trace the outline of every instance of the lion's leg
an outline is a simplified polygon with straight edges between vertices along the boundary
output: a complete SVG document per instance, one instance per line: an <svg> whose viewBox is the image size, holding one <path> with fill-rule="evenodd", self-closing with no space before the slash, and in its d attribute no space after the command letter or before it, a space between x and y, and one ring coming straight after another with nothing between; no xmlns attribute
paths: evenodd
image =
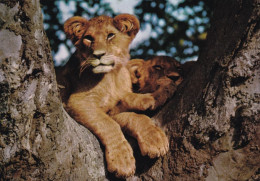
<svg viewBox="0 0 260 181"><path fill-rule="evenodd" d="M154 97L150 94L141 94L129 92L130 93L127 93L121 101L122 101L123 106L124 106L129 110L139 110L144 111L148 109L154 109L155 105L155 101Z"/></svg>
<svg viewBox="0 0 260 181"><path fill-rule="evenodd" d="M135 171L135 160L133 156L133 151L131 147L125 138L118 123L106 114L100 109L87 108L91 105L87 105L86 101L73 99L73 96L71 96L68 105L69 112L74 118L78 122L92 131L100 140L105 147L105 153L107 164L107 168L109 172L115 173L117 177L125 177L133 175Z"/></svg>
<svg viewBox="0 0 260 181"><path fill-rule="evenodd" d="M124 131L137 139L142 155L147 155L151 158L159 157L160 156L165 155L169 148L169 145L168 140L165 134L160 128L156 126L150 118L145 115L133 113L134 112L123 112L113 116L114 120L116 120Z"/></svg>

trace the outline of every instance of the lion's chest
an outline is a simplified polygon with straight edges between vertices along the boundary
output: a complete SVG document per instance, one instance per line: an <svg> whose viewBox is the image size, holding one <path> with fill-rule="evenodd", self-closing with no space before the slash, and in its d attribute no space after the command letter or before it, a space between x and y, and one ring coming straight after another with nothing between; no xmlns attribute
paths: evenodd
<svg viewBox="0 0 260 181"><path fill-rule="evenodd" d="M107 111L115 106L121 100L122 100L126 93L131 92L132 83L131 82L130 76L128 70L125 70L127 69L123 67L118 70L108 73L101 77L92 77L92 79L89 78L91 77L86 77L83 85L81 81L81 83L77 88L77 92L84 92L85 96L84 99L93 105L94 104L98 107L104 109L102 110Z"/></svg>

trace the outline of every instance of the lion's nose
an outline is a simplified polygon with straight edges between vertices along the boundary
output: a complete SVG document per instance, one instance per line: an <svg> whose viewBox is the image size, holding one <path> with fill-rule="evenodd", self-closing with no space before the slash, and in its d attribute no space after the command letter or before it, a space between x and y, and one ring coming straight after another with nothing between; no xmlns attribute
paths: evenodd
<svg viewBox="0 0 260 181"><path fill-rule="evenodd" d="M94 57L99 59L103 56L104 56L106 52L103 50L95 50L93 53Z"/></svg>

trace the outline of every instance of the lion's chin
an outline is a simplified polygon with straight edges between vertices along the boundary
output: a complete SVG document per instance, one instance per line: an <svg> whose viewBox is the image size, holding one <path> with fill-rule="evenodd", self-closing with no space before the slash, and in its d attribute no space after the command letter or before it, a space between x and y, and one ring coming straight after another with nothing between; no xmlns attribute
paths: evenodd
<svg viewBox="0 0 260 181"><path fill-rule="evenodd" d="M92 69L93 73L98 74L102 73L106 73L110 72L113 68L115 66L111 65L100 65L96 67L95 67Z"/></svg>

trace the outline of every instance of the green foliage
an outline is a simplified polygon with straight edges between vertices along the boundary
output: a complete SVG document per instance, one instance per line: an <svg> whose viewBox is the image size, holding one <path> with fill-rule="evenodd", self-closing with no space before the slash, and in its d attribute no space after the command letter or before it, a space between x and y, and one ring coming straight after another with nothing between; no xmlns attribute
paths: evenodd
<svg viewBox="0 0 260 181"><path fill-rule="evenodd" d="M132 49L131 54L133 58L142 58L146 59L152 55L169 55L181 61L185 61L191 59L196 59L206 37L206 33L209 26L209 19L212 3L205 0L179 0L179 2L171 0L162 0L158 1L144 0L140 0L134 10L135 15L139 18L142 30L147 29L149 30L150 37ZM84 1L76 0L58 0L46 1L42 0L41 2L44 15L44 21L46 33L49 38L54 56L58 51L61 45L65 46L71 54L75 49L69 40L67 40L63 31L63 23L68 18L75 15L81 16L89 18L103 14L111 16L115 16L115 14L107 1L101 0L100 1L94 0ZM65 12L64 10L69 10Z"/></svg>

